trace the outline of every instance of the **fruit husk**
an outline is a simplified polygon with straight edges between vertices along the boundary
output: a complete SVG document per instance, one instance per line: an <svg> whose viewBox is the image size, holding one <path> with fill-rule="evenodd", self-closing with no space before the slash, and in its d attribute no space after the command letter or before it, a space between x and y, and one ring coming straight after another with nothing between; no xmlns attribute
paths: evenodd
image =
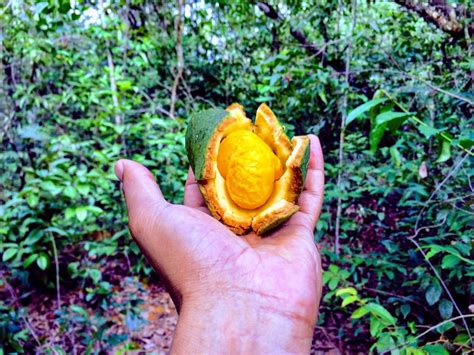
<svg viewBox="0 0 474 355"><path fill-rule="evenodd" d="M234 103L225 110L219 109L210 109L194 114L190 118L186 135L186 148L189 160L205 202L211 214L238 235L246 234L252 230L259 235L266 233L281 224L298 211L297 199L303 189L309 161L310 145L308 136L301 136L295 137L290 141L286 135L282 126L268 107L264 104L260 106L257 112L256 123L253 127L251 120L246 117L242 107ZM236 129L245 129L254 130L275 152L285 166L285 171L282 177L276 181L273 194L263 206L254 210L246 210L239 207L231 200L225 188L225 181L218 171L217 164L217 157L221 140L228 134Z"/></svg>

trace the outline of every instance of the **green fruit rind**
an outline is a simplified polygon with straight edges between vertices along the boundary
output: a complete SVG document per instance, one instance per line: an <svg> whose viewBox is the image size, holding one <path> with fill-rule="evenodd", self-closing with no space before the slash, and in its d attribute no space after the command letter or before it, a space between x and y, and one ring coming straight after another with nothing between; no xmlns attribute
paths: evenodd
<svg viewBox="0 0 474 355"><path fill-rule="evenodd" d="M219 125L229 114L229 112L222 109L217 108L213 109L210 109L193 114L190 118L186 133L185 142L188 158L196 179L198 181L203 179L208 148L209 143Z"/></svg>
<svg viewBox="0 0 474 355"><path fill-rule="evenodd" d="M301 169L303 182L303 186L306 179L307 173L309 166L310 155L311 147L311 141L309 141L309 143L306 148L301 163Z"/></svg>

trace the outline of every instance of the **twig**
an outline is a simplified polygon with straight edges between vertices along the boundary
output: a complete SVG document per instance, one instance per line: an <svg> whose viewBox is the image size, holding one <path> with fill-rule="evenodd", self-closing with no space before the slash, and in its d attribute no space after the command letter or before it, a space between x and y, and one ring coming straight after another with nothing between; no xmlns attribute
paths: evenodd
<svg viewBox="0 0 474 355"><path fill-rule="evenodd" d="M373 292L382 294L383 295L390 296L405 300L406 301L414 303L426 309L427 309L426 306L419 302L410 298L405 296L399 295L398 294L386 291L375 289L363 286L362 288L365 290Z"/></svg>
<svg viewBox="0 0 474 355"><path fill-rule="evenodd" d="M357 17L357 0L352 0L352 9L353 13L352 24L348 38L348 47L345 66L345 83L346 85L342 103L339 144L339 164L337 180L337 185L339 192L337 202L335 229L335 252L338 256L340 247L340 224L342 209L341 187L342 177L342 170L344 154L344 142L347 111L349 84L350 63L352 56L352 36L356 25Z"/></svg>
<svg viewBox="0 0 474 355"><path fill-rule="evenodd" d="M184 62L183 56L182 39L183 30L182 27L182 9L184 5L184 0L177 0L178 6L178 14L175 21L176 41L177 65L177 70L172 88L171 94L170 113L172 118L176 117L175 116L175 110L177 95L177 91L179 84L181 78L183 74Z"/></svg>
<svg viewBox="0 0 474 355"><path fill-rule="evenodd" d="M152 106L152 111L155 112L157 111L164 114L169 117L172 117L170 112L164 109L160 106L157 106L154 100L144 91L139 89L139 93L143 95L150 103ZM147 109L142 109L138 110L131 110L128 112L135 113L139 113L146 112L149 110Z"/></svg>
<svg viewBox="0 0 474 355"><path fill-rule="evenodd" d="M461 319L462 319L464 323L466 318L474 318L474 315L468 314L470 315L462 315L448 319L439 323L434 326L429 328L425 331L417 336L411 340L395 347L388 350L382 353L390 353L391 351L399 349L399 350L403 349L408 345L413 343L418 339L441 326L450 322ZM472 339L471 337L471 341L472 343Z"/></svg>
<svg viewBox="0 0 474 355"><path fill-rule="evenodd" d="M447 176L444 178L440 184L436 186L435 190L431 193L428 199L424 204L417 217L415 224L415 230L417 230L421 217L428 205L437 193L443 186L459 169L467 158L469 154L466 154L463 158L458 161L451 169Z"/></svg>
<svg viewBox="0 0 474 355"><path fill-rule="evenodd" d="M405 75L412 78L413 79L420 81L434 90L457 99L465 102L472 106L474 105L474 102L463 96L450 92L438 87L423 79L407 73L405 73Z"/></svg>
<svg viewBox="0 0 474 355"><path fill-rule="evenodd" d="M20 306L18 302L18 298L15 291L12 286L8 283L2 271L0 271L0 275L4 283L10 294L11 298L15 300L14 302L17 307L20 308ZM35 340L39 348L41 344L38 337L35 332L32 326L26 316L22 315L21 312L19 312L22 319L31 334Z"/></svg>
<svg viewBox="0 0 474 355"><path fill-rule="evenodd" d="M418 118L410 112L402 105L391 95L386 91L383 89L381 89L381 93L382 92L397 106L404 112L411 115L410 118L414 121L420 125L431 128L430 126ZM453 139L443 132L438 133L442 138L450 143L451 143ZM469 154L469 155L474 156L474 154L471 148L471 150L466 149L466 148L459 144L456 145L456 146Z"/></svg>
<svg viewBox="0 0 474 355"><path fill-rule="evenodd" d="M423 256L425 260L430 267L437 278L440 282L459 315L461 315L457 318L462 318L463 324L469 337L471 340L471 345L474 346L474 339L473 339L468 325L464 317L466 317L461 311L450 291L441 276L436 269L429 259L424 251L416 240L414 235L408 238L416 247ZM428 331L421 334L421 336L427 333Z"/></svg>

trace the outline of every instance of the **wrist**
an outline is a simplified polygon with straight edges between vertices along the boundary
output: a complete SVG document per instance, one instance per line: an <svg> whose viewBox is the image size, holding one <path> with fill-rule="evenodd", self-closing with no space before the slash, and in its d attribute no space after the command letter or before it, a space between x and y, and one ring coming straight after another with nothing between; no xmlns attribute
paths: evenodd
<svg viewBox="0 0 474 355"><path fill-rule="evenodd" d="M242 353L307 353L310 349L316 315L314 307L314 301L310 303L290 301L294 304L288 304L288 300L280 299L276 297L257 295L253 292L238 291L234 293L228 293L220 297L216 296L198 297L183 301L181 312L173 344L173 353L186 353L198 349L207 353L220 353L226 351Z"/></svg>

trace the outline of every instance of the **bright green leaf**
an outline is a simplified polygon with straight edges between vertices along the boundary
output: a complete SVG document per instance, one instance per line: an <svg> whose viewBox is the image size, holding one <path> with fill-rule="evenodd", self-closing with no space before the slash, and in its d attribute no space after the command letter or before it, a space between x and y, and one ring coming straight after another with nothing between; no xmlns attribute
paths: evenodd
<svg viewBox="0 0 474 355"><path fill-rule="evenodd" d="M377 337L380 332L384 327L384 323L383 325L378 318L374 316L371 316L370 321L370 333L373 338Z"/></svg>
<svg viewBox="0 0 474 355"><path fill-rule="evenodd" d="M442 163L450 159L451 157L451 143L441 138L440 137L439 142L440 143L438 157L435 162L438 163Z"/></svg>
<svg viewBox="0 0 474 355"><path fill-rule="evenodd" d="M451 269L460 262L460 261L459 257L449 254L451 255L445 255L442 260L442 265L440 266L444 269Z"/></svg>
<svg viewBox="0 0 474 355"><path fill-rule="evenodd" d="M346 288L342 288L337 290L335 294L336 296L340 296L346 294L353 295L353 296L358 294L356 293L358 293L356 289L352 287L348 287Z"/></svg>
<svg viewBox="0 0 474 355"><path fill-rule="evenodd" d="M439 133L439 130L428 125L420 124L416 126L417 127L420 133L424 135L426 137L424 138L429 138Z"/></svg>
<svg viewBox="0 0 474 355"><path fill-rule="evenodd" d="M379 99L375 99L368 101L352 110L349 114L346 119L345 125L347 126L348 125L358 117L372 108L388 100L385 98L377 98Z"/></svg>
<svg viewBox="0 0 474 355"><path fill-rule="evenodd" d="M398 149L394 146L393 145L390 149L390 154L394 163L396 167L400 167L401 163L401 158L402 158L400 153Z"/></svg>
<svg viewBox="0 0 474 355"><path fill-rule="evenodd" d="M78 192L77 191L74 187L70 186L68 186L63 190L63 194L68 197L72 199L74 199L78 196Z"/></svg>
<svg viewBox="0 0 474 355"><path fill-rule="evenodd" d="M360 307L353 312L351 316L352 319L358 319L362 317L368 313L369 313L369 311L366 306L366 305Z"/></svg>
<svg viewBox="0 0 474 355"><path fill-rule="evenodd" d="M49 255L43 252L41 252L36 260L36 262L39 268L43 270L45 270L48 268L50 264L50 260Z"/></svg>
<svg viewBox="0 0 474 355"><path fill-rule="evenodd" d="M365 306L371 313L378 317L381 321L387 325L395 324L396 323L396 319L391 315L389 311L385 309L382 305L375 303L369 303Z"/></svg>
<svg viewBox="0 0 474 355"><path fill-rule="evenodd" d="M23 263L23 267L26 268L29 266L37 259L38 255L36 254L32 254L27 258L25 259Z"/></svg>
<svg viewBox="0 0 474 355"><path fill-rule="evenodd" d="M77 207L75 211L77 219L81 222L82 222L87 218L88 212L87 207Z"/></svg>
<svg viewBox="0 0 474 355"><path fill-rule="evenodd" d="M4 261L5 262L11 259L17 254L18 250L18 248L10 248L6 250L5 250L4 254L3 252L2 261Z"/></svg>
<svg viewBox="0 0 474 355"><path fill-rule="evenodd" d="M380 125L386 123L397 122L395 123L399 125L395 129L399 127L407 118L414 115L411 113L400 112L390 111L386 111L388 112L383 112L378 115L375 120L377 125Z"/></svg>
<svg viewBox="0 0 474 355"><path fill-rule="evenodd" d="M359 300L360 299L356 296L349 296L345 298L344 297L343 303L342 301L341 307L344 307L343 308L350 304L355 302Z"/></svg>
<svg viewBox="0 0 474 355"><path fill-rule="evenodd" d="M386 128L386 124L381 124L383 125L374 125L371 129L369 136L370 149L372 153L375 153L382 138L385 132Z"/></svg>

